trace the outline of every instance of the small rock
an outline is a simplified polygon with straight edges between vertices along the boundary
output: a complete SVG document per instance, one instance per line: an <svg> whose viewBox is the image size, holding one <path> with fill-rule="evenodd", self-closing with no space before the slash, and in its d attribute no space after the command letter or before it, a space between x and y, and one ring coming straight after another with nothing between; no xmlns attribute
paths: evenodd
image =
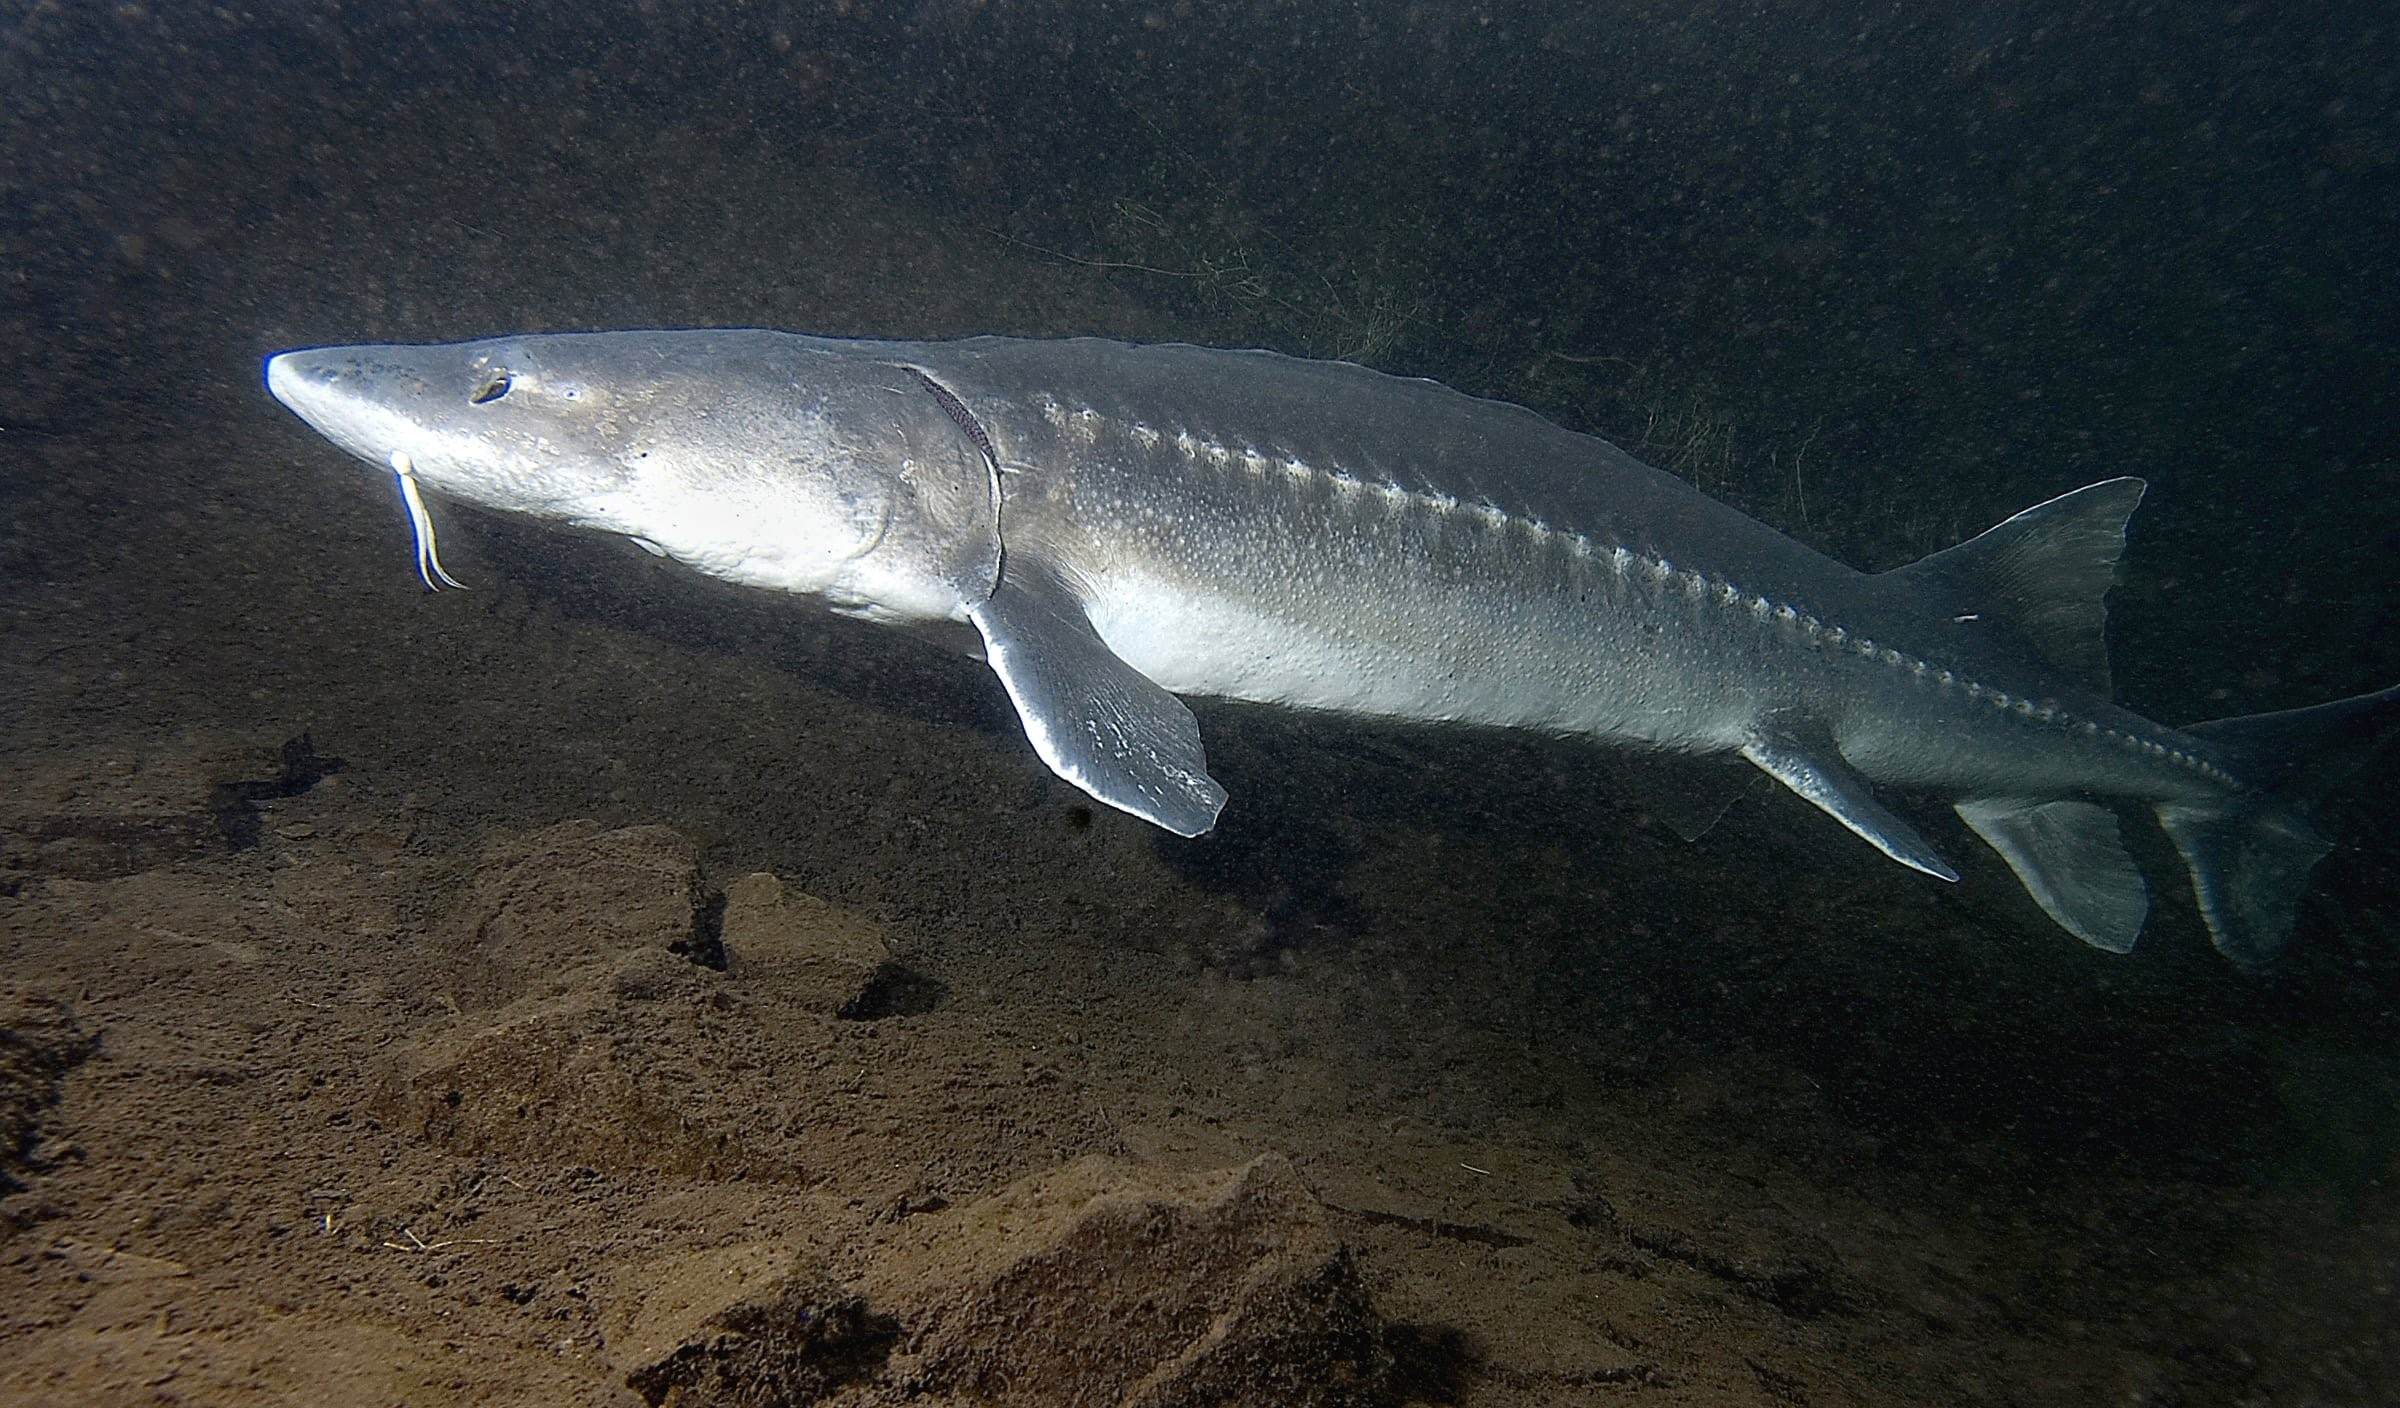
<svg viewBox="0 0 2400 1408"><path fill-rule="evenodd" d="M874 922L808 894L788 888L774 875L762 872L745 875L728 887L721 934L729 975L756 983L806 1008L829 1016L868 1017L911 1014L938 1005L939 994L917 991L934 983L893 963L884 930ZM901 995L889 1001L867 1002L867 998Z"/></svg>
<svg viewBox="0 0 2400 1408"><path fill-rule="evenodd" d="M909 1326L904 1393L1017 1402L1091 1402L1134 1408L1348 1408L1397 1400L1391 1328L1376 1314L1353 1258L1325 1226L1325 1211L1282 1158L1270 1154L1237 1169L1192 1177L1167 1177L1104 1159L1085 1159L1030 1179L957 1212L911 1218L895 1238L903 1244L875 1271L867 1292Z"/></svg>
<svg viewBox="0 0 2400 1408"><path fill-rule="evenodd" d="M56 1103L63 1076L97 1047L97 1035L86 1029L64 1003L25 989L0 989L0 1195L23 1188L24 1175L61 1160L72 1146L39 1139L41 1124Z"/></svg>
<svg viewBox="0 0 2400 1408"><path fill-rule="evenodd" d="M523 996L586 986L641 950L671 952L691 939L704 911L696 851L689 841L666 827L650 826L605 830L592 821L570 821L521 836L501 836L490 843L456 906L434 937L434 948L456 966L450 990L463 1009L493 1008Z"/></svg>
<svg viewBox="0 0 2400 1408"><path fill-rule="evenodd" d="M682 1256L645 1270L640 1296L630 1312L611 1316L628 1322L608 1335L612 1359L629 1385L652 1406L671 1401L681 1408L772 1403L810 1404L881 1370L900 1334L897 1323L872 1311L861 1297L834 1287L796 1252L773 1244L752 1243Z"/></svg>

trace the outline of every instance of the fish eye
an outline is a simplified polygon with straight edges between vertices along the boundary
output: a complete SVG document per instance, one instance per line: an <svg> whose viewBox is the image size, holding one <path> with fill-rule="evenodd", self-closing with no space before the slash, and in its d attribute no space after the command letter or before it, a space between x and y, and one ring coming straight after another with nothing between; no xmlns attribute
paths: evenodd
<svg viewBox="0 0 2400 1408"><path fill-rule="evenodd" d="M511 374L504 369L494 368L471 397L472 404L485 405L504 397L510 391L512 384Z"/></svg>

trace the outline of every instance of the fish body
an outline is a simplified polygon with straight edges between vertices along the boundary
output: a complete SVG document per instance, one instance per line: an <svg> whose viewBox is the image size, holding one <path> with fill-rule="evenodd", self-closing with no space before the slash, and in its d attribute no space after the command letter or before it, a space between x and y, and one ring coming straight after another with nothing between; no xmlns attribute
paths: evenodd
<svg viewBox="0 0 2400 1408"><path fill-rule="evenodd" d="M2090 944L2129 949L2147 915L2148 892L2118 833L2116 806L2152 807L2184 851L2217 946L2248 965L2281 947L2309 871L2328 845L2307 815L2324 792L2390 730L2400 692L2181 731L2111 702L2102 607L2142 483L2109 479L2033 507L1968 542L1891 573L1856 572L1596 438L1567 431L1527 410L1355 366L1257 352L1084 340L845 341L752 329L533 335L440 346L312 348L269 361L269 388L332 441L440 495L633 538L702 572L898 625L971 625L1045 762L1094 797L1186 836L1209 830L1224 803L1182 694L1390 718L1530 729L1652 749L1745 757L1902 864L1949 881L1957 874L1920 833L1876 798L1876 784L1942 796L2004 856L2048 914ZM426 569L431 525L411 503Z"/></svg>

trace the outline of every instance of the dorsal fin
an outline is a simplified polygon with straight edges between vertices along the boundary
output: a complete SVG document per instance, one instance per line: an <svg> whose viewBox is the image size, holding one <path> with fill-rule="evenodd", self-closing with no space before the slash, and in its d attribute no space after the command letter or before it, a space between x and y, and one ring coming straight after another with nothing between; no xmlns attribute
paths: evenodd
<svg viewBox="0 0 2400 1408"><path fill-rule="evenodd" d="M2123 477L2096 483L2028 508L1972 539L1887 574L1931 594L1956 613L1977 613L2014 632L2047 663L2105 697L2112 692L2105 638L2105 595L2113 584L2129 518L2147 486L2139 478Z"/></svg>

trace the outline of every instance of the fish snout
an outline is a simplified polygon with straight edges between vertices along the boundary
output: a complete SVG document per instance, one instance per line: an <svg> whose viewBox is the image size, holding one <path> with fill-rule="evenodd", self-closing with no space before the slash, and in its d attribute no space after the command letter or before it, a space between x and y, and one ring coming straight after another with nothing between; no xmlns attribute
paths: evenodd
<svg viewBox="0 0 2400 1408"><path fill-rule="evenodd" d="M429 388L422 372L371 347L326 347L285 352L268 358L264 370L265 385L275 399L324 437L363 460L380 465L396 450L415 449L426 427L424 411Z"/></svg>
<svg viewBox="0 0 2400 1408"><path fill-rule="evenodd" d="M369 399L388 401L424 389L422 378L406 368L373 360L355 348L320 348L284 352L267 358L264 377L270 393L289 409L314 423L314 416L342 402Z"/></svg>
<svg viewBox="0 0 2400 1408"><path fill-rule="evenodd" d="M265 363L265 381L270 392L279 402L306 418L306 406L343 380L344 370L340 355L314 349L286 352L270 356ZM354 377L357 373L356 358L351 358L349 371Z"/></svg>

